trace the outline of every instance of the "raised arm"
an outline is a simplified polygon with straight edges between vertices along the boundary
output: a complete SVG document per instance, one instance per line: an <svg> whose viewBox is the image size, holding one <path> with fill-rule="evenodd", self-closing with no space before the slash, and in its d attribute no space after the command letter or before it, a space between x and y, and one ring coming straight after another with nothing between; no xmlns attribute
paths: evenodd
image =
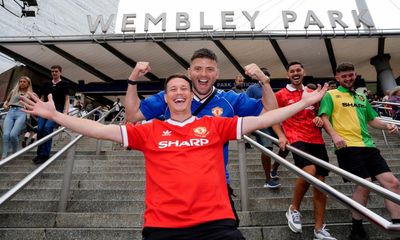
<svg viewBox="0 0 400 240"><path fill-rule="evenodd" d="M292 116L303 109L320 101L326 92L328 86L326 83L323 88L319 85L315 91L311 92L304 91L303 96L301 100L295 103L285 107L272 110L265 113L257 117L244 117L243 120L242 133L245 134L252 132L258 129L266 128L279 123Z"/></svg>
<svg viewBox="0 0 400 240"><path fill-rule="evenodd" d="M262 88L262 102L265 110L267 111L275 109L279 108L276 100L275 95L270 85L270 81L269 77L265 75L262 71L256 64L252 63L244 67L245 71L246 74L254 79L258 80Z"/></svg>
<svg viewBox="0 0 400 240"><path fill-rule="evenodd" d="M116 125L104 125L97 122L91 120L78 118L67 115L56 111L51 93L48 97L48 102L43 102L36 96L30 92L28 92L30 99L26 97L22 96L21 98L21 102L25 107L25 109L21 109L26 113L42 117L54 121L63 126L73 131L86 136L95 138L99 139L110 140L120 143L122 143L122 138L121 133L120 126Z"/></svg>
<svg viewBox="0 0 400 240"><path fill-rule="evenodd" d="M148 62L137 62L136 66L135 67L129 77L127 90L125 100L125 116L127 121L135 122L138 121L144 120L145 118L143 114L140 109L140 99L137 93L137 86L134 82L151 70L150 66Z"/></svg>

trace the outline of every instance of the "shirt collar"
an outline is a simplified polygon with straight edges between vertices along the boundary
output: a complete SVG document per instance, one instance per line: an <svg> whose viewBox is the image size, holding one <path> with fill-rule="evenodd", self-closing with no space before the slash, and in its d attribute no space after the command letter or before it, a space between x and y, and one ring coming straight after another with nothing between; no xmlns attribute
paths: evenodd
<svg viewBox="0 0 400 240"><path fill-rule="evenodd" d="M218 91L217 90L214 85L212 89L212 90L209 94L209 95L202 99L200 99L195 93L194 96L194 100L195 100L202 103L208 99L214 91Z"/></svg>
<svg viewBox="0 0 400 240"><path fill-rule="evenodd" d="M295 88L291 85L293 84L287 84L286 87L290 92L298 91L299 90ZM302 85L302 90L304 90L304 85Z"/></svg>
<svg viewBox="0 0 400 240"><path fill-rule="evenodd" d="M357 94L356 91L352 90L350 90L341 86L340 85L337 89L338 91L346 93L346 92L352 94L353 95Z"/></svg>
<svg viewBox="0 0 400 240"><path fill-rule="evenodd" d="M185 126L185 125L193 122L196 118L195 116L191 116L191 117L182 122L177 121L170 118L165 121L169 123L172 125L179 126Z"/></svg>

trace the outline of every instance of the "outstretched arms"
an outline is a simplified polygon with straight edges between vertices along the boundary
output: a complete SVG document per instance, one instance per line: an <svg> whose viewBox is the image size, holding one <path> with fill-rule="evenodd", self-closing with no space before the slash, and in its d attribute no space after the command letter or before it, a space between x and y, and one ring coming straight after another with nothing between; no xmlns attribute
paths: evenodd
<svg viewBox="0 0 400 240"><path fill-rule="evenodd" d="M48 97L48 102L43 102L36 96L28 91L28 94L31 99L23 96L21 98L21 103L26 107L22 110L29 114L31 114L54 121L63 126L75 132L91 137L99 139L110 140L120 143L122 143L122 138L121 133L120 126L116 125L104 125L97 122L91 120L78 118L67 115L56 111L51 93Z"/></svg>
<svg viewBox="0 0 400 240"><path fill-rule="evenodd" d="M322 97L323 97L327 90L328 85L325 84L322 89L320 85L315 91L311 92L304 91L302 99L300 101L285 107L272 110L265 113L257 117L244 117L243 119L242 134L246 134L254 131L258 129L266 128L279 123L292 116L303 109L320 101Z"/></svg>
<svg viewBox="0 0 400 240"><path fill-rule="evenodd" d="M128 84L125 100L125 106L126 120L133 122L144 120L146 119L140 109L140 100L137 93L137 85L133 84L137 80L151 70L149 63L150 62L137 62L136 66L135 67L129 77L130 84Z"/></svg>

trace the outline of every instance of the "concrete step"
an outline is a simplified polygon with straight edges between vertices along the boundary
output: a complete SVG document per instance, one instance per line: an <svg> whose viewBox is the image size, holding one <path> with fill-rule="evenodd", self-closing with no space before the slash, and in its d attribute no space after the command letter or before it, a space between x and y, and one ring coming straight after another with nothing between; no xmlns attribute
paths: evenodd
<svg viewBox="0 0 400 240"><path fill-rule="evenodd" d="M117 199L106 200L102 199L78 200L70 200L68 203L68 211L73 212L136 212L143 212L144 208L144 199L136 199L136 197L132 199L126 199L124 196L121 200ZM20 200L16 199L4 203L0 208L0 212L9 212L7 211L24 212L29 211L48 212L57 211L58 199L42 199ZM279 211L286 210L291 203L292 197L267 197L249 198L249 209L253 211ZM369 197L368 208L384 208L383 200L380 196L372 195ZM300 207L304 210L313 209L313 202L311 196L305 196ZM336 201L328 197L327 208L336 209L345 209L342 205ZM237 208L241 210L239 198L235 198L234 201Z"/></svg>
<svg viewBox="0 0 400 240"><path fill-rule="evenodd" d="M124 228L139 228L143 226L143 213L124 212L120 213L110 212L81 212L68 212L64 213L50 212L0 212L0 228L33 228L37 227L48 228L56 227L61 228L79 227L84 228L113 228L117 227ZM285 215L285 211L256 211L242 212L238 212L241 227L256 227L261 225L268 226L287 226L287 221ZM330 209L328 208L325 215L325 222L329 225L340 223L350 223L351 219L350 212L346 209ZM305 210L301 212L302 216L302 223L306 225L313 225L313 210ZM381 209L371 209L379 214L388 215Z"/></svg>
<svg viewBox="0 0 400 240"><path fill-rule="evenodd" d="M0 229L0 239L27 240L48 239L46 240L65 239L73 239L88 240L97 239L106 240L110 239L117 240L124 240L128 239L137 240L141 240L141 229L135 228L10 228L8 229ZM288 240L294 240L313 239L313 226L304 225L302 234L295 234L290 231L287 226L249 227L244 227L240 229L246 239L251 240L279 240L283 239ZM338 239L347 239L350 229L347 224L329 225L330 233ZM381 239L379 240L392 239L399 236L394 235L390 235L380 230L374 226L367 226L366 228L370 236L370 240Z"/></svg>

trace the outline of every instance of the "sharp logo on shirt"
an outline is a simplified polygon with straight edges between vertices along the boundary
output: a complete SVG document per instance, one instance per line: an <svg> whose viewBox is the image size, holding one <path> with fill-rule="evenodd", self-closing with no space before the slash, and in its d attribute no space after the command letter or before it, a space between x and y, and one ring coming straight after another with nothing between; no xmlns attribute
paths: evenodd
<svg viewBox="0 0 400 240"><path fill-rule="evenodd" d="M223 109L220 107L216 107L211 110L211 111L214 116L221 116L223 113Z"/></svg>
<svg viewBox="0 0 400 240"><path fill-rule="evenodd" d="M206 137L209 133L206 127L197 127L193 129L194 135L198 137Z"/></svg>
<svg viewBox="0 0 400 240"><path fill-rule="evenodd" d="M168 130L166 130L162 132L162 136L171 136L171 134L172 132Z"/></svg>
<svg viewBox="0 0 400 240"><path fill-rule="evenodd" d="M190 139L187 141L181 141L177 140L173 141L160 141L158 144L158 148L163 149L163 148L174 147L185 147L202 146L207 145L209 142L209 140L204 138L200 139Z"/></svg>
<svg viewBox="0 0 400 240"><path fill-rule="evenodd" d="M361 108L365 108L366 106L362 104L353 103L349 103L343 102L342 105L344 107L352 107Z"/></svg>

